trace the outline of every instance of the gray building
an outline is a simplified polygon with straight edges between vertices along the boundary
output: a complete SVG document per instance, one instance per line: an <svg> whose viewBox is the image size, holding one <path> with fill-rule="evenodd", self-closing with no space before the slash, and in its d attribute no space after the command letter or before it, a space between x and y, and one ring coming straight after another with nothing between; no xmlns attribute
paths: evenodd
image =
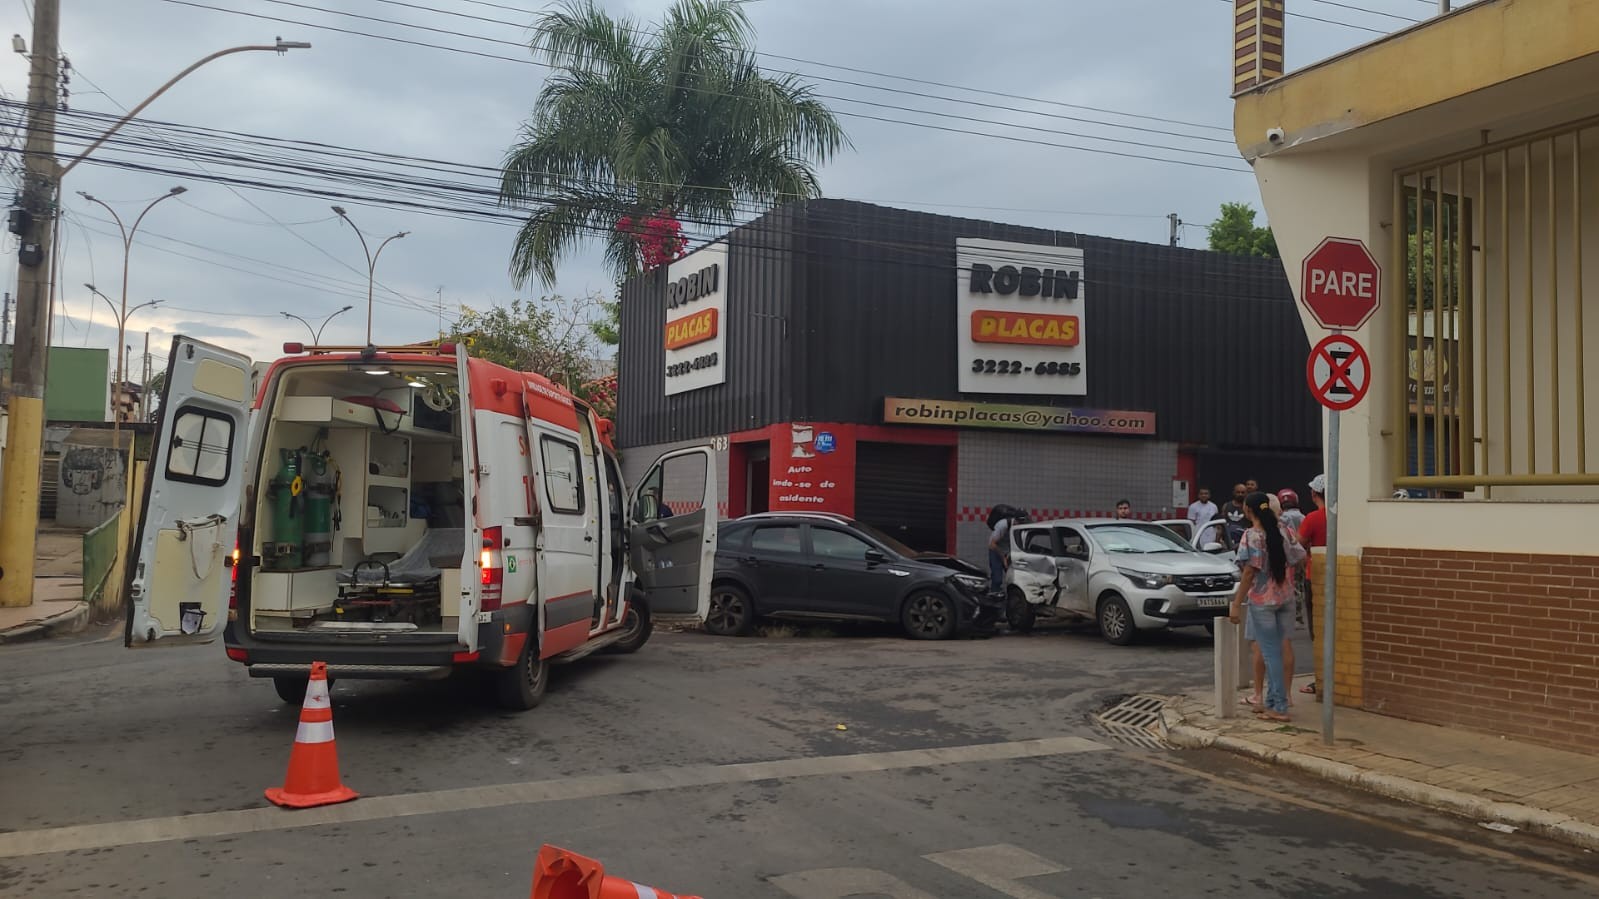
<svg viewBox="0 0 1599 899"><path fill-rule="evenodd" d="M987 511L1001 501L1025 508L1037 519L1110 514L1117 499L1128 498L1140 518L1178 514L1201 485L1221 495L1235 482L1254 477L1265 487L1300 489L1320 468L1320 415L1304 384L1308 346L1281 262L884 208L850 201L816 200L784 206L664 269L633 278L623 286L617 434L629 475L669 446L709 442L718 445L722 516L785 508L836 511L872 523L916 546L980 558Z"/></svg>

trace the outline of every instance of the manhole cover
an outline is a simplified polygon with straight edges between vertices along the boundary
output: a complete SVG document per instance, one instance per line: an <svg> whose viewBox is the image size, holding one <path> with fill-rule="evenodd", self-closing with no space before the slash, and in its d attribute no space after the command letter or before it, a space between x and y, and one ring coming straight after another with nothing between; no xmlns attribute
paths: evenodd
<svg viewBox="0 0 1599 899"><path fill-rule="evenodd" d="M1170 748L1166 740L1166 729L1162 712L1166 701L1162 696L1140 695L1129 698L1094 717L1095 723L1111 737L1129 745L1149 749L1161 750Z"/></svg>

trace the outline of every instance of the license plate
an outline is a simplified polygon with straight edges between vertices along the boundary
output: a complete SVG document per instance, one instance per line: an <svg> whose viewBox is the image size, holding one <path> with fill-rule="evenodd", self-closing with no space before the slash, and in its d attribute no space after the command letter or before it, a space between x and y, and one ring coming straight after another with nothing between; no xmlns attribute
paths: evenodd
<svg viewBox="0 0 1599 899"><path fill-rule="evenodd" d="M1197 600L1198 607L1207 608L1221 607L1229 604L1231 600L1231 596L1214 596L1212 597L1199 597Z"/></svg>

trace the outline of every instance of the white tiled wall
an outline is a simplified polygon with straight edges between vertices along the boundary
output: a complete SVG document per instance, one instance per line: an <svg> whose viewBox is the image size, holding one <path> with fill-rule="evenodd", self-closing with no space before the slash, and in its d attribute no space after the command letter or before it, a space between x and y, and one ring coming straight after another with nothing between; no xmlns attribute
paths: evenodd
<svg viewBox="0 0 1599 899"><path fill-rule="evenodd" d="M691 440L653 446L633 447L624 450L620 453L623 477L629 491L633 490L648 471L653 462L661 455L672 450L708 444L709 440ZM696 480L692 482L685 478L669 479L666 485L666 494L663 498L669 505L698 501L703 494L704 487L703 482ZM715 476L718 480L718 514L726 518L729 456L727 450L714 453Z"/></svg>

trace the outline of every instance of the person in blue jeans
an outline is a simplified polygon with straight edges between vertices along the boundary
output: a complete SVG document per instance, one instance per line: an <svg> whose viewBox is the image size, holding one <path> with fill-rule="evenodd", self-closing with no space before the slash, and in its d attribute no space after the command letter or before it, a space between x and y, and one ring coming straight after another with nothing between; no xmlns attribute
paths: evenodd
<svg viewBox="0 0 1599 899"><path fill-rule="evenodd" d="M1249 525L1240 542L1241 579L1229 610L1229 619L1235 623L1240 621L1246 607L1255 642L1265 662L1266 682L1264 706L1255 713L1268 721L1289 722L1287 680L1284 666L1283 641L1292 629L1296 586L1292 568L1303 560L1304 552L1280 520L1269 496L1257 491L1245 499L1245 511Z"/></svg>

